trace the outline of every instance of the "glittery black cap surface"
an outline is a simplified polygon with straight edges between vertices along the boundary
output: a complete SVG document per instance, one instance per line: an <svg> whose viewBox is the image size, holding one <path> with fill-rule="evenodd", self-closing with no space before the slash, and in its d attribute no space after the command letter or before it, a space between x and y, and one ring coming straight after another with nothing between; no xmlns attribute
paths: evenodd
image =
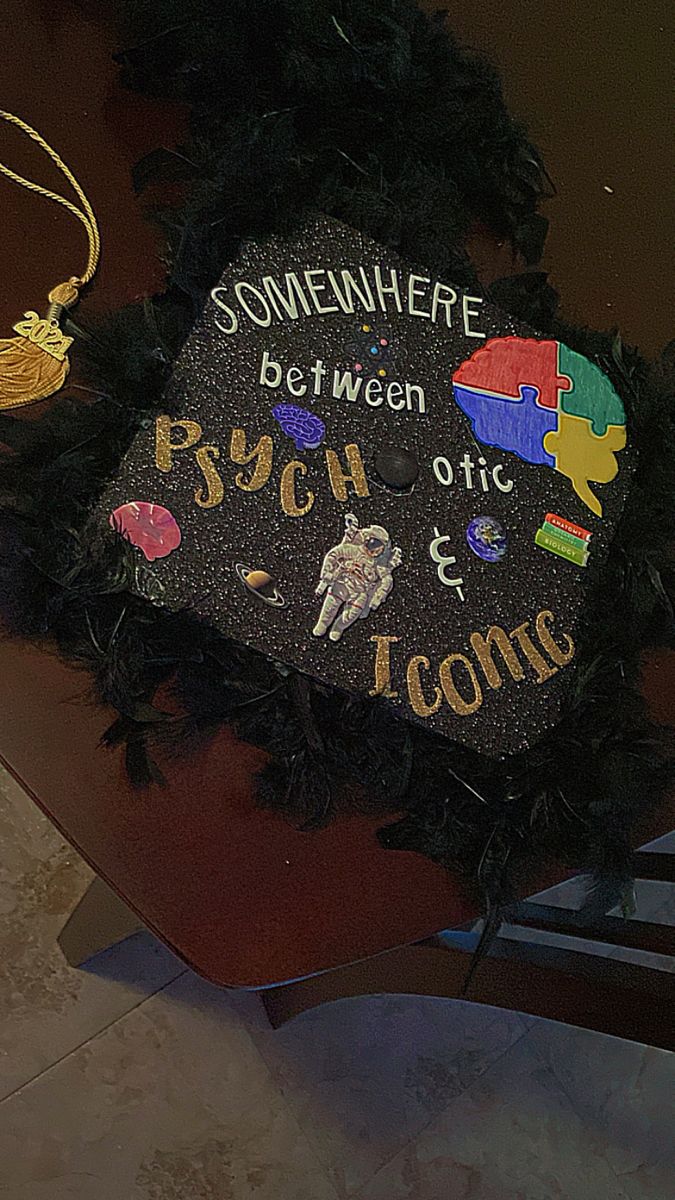
<svg viewBox="0 0 675 1200"><path fill-rule="evenodd" d="M228 635L342 689L382 695L404 715L491 755L524 748L558 720L574 667L574 640L586 593L589 562L604 557L623 504L631 473L622 402L600 369L556 342L546 341L481 300L438 280L334 220L316 218L291 239L248 245L225 272L178 360L167 398L167 414L139 435L103 500L102 522L115 510L117 530L147 556L168 607L189 606Z"/></svg>

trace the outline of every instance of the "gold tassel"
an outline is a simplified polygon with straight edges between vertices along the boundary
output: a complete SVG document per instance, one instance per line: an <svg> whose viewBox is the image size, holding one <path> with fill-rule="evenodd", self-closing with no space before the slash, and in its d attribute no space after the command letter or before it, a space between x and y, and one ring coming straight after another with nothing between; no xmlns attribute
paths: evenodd
<svg viewBox="0 0 675 1200"><path fill-rule="evenodd" d="M49 296L50 305L44 319L31 310L12 327L17 337L0 340L0 411L22 407L50 397L63 386L69 371L67 352L74 340L61 332L60 323L65 311L77 302L80 289L90 282L94 275L100 258L101 244L97 221L91 205L77 180L65 162L37 131L16 115L0 108L0 120L17 128L43 150L70 184L80 202L81 208L67 198L24 177L0 161L0 175L16 185L63 207L85 227L88 243L88 255L86 268L81 277L72 277L52 290Z"/></svg>
<svg viewBox="0 0 675 1200"><path fill-rule="evenodd" d="M70 366L66 353L74 339L64 335L60 328L60 320L63 312L77 302L79 279L73 278L69 282L59 285L49 293L50 306L46 318L40 318L36 312L30 310L13 328L18 337L0 340L0 410L12 410L50 397L64 385Z"/></svg>

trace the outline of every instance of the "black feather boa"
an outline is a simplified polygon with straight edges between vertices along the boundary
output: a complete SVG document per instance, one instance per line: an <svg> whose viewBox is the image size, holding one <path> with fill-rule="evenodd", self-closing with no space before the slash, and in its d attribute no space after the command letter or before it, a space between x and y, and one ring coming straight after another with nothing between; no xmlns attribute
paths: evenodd
<svg viewBox="0 0 675 1200"><path fill-rule="evenodd" d="M191 134L186 146L150 153L134 170L138 191L154 179L183 180L183 203L158 215L170 248L167 291L75 333L95 401L84 404L66 394L36 423L0 416L0 613L11 633L54 641L63 657L91 671L97 696L120 713L105 741L124 746L130 778L140 787L159 780L162 755L187 751L226 722L272 756L260 779L260 800L310 830L348 804L399 817L380 831L383 846L416 850L472 880L490 908L506 901L520 876L551 857L604 879L606 905L621 897L631 873L631 830L674 780L668 736L648 719L639 689L640 657L647 646L673 643L673 567L666 540L672 513L675 434L668 362L651 368L616 337L568 327L557 319L557 297L544 275L534 272L494 284L488 297L531 325L595 360L609 375L627 406L630 438L640 451L637 477L606 565L592 570L592 585L567 713L555 730L529 750L495 762L395 718L381 702L337 693L230 641L185 612L173 615L129 592L142 570L126 542L89 527L93 503L140 428L154 421L174 359L213 283L244 240L293 228L308 207L338 216L448 281L479 287L463 245L476 219L510 242L531 266L540 258L547 223L536 210L549 185L540 157L505 109L494 70L456 46L439 17L425 16L408 0L128 0L119 13L127 50L118 56L128 86L191 105ZM164 707L155 697L162 685L173 697Z"/></svg>

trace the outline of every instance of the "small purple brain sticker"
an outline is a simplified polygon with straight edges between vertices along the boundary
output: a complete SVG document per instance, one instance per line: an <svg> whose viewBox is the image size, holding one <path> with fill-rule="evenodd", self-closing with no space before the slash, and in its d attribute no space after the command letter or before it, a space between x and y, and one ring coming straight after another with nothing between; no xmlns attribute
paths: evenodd
<svg viewBox="0 0 675 1200"><path fill-rule="evenodd" d="M149 562L167 556L181 544L181 532L177 522L169 510L157 504L139 501L127 503L114 510L109 519L111 526L126 540L140 549Z"/></svg>
<svg viewBox="0 0 675 1200"><path fill-rule="evenodd" d="M315 414L299 406L284 402L276 405L271 412L285 434L293 439L297 450L301 451L318 448L325 436L326 430L324 422Z"/></svg>

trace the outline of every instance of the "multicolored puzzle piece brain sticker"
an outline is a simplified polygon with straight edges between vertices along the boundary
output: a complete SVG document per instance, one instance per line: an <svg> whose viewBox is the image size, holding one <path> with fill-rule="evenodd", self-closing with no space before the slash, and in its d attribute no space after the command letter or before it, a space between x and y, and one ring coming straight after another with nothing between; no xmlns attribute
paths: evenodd
<svg viewBox="0 0 675 1200"><path fill-rule="evenodd" d="M326 427L323 421L314 413L302 407L289 403L283 402L276 405L272 410L273 415L285 434L292 438L298 451L317 448L324 439L326 432Z"/></svg>
<svg viewBox="0 0 675 1200"><path fill-rule="evenodd" d="M625 412L619 395L600 369L559 342L513 337L490 339L457 369L452 380L455 401L469 418L475 437L484 444L512 452L526 462L549 466L569 478L578 497L597 515L602 517L602 505L590 487L590 482L607 483L618 474L616 454L626 446Z"/></svg>

